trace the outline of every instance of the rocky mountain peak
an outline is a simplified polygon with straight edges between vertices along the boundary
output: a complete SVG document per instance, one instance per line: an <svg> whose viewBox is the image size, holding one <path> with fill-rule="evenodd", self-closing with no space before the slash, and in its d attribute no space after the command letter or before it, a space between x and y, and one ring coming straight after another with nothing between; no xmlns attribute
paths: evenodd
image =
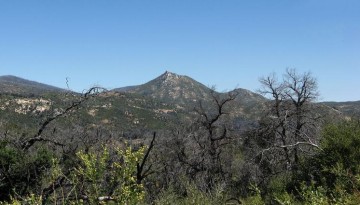
<svg viewBox="0 0 360 205"><path fill-rule="evenodd" d="M162 75L161 74L161 79L164 80L176 80L181 78L183 76L178 75L178 74L167 71Z"/></svg>
<svg viewBox="0 0 360 205"><path fill-rule="evenodd" d="M157 78L158 82L159 80L161 84L169 86L172 85L172 86L177 85L183 80L184 80L184 76L178 75L178 74L167 71L166 72L162 74L162 75Z"/></svg>
<svg viewBox="0 0 360 205"><path fill-rule="evenodd" d="M164 74L162 75L169 76L180 76L178 75L177 74L166 70Z"/></svg>

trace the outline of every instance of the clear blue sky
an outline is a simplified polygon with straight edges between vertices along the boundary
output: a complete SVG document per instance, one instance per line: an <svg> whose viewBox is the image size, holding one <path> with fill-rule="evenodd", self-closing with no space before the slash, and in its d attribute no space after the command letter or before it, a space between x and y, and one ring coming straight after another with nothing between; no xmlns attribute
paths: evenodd
<svg viewBox="0 0 360 205"><path fill-rule="evenodd" d="M144 83L168 70L180 74L190 76L206 85L216 85L219 91L232 89L236 87L245 88L253 91L259 88L258 78L273 72L280 74L288 67L296 67L300 72L309 71L318 79L321 96L320 100L333 100L337 101L360 100L360 0L354 0L217 0L143 0L97 0L0 0L0 75L13 75L61 87L66 87L66 77L70 79L70 88L79 91L96 84L109 88L113 88Z"/></svg>

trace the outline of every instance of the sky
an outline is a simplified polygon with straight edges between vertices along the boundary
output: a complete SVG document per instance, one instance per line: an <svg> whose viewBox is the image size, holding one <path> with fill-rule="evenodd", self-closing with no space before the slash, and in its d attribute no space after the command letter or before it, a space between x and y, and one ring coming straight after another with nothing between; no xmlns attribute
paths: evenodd
<svg viewBox="0 0 360 205"><path fill-rule="evenodd" d="M286 68L296 68L299 73L310 72L318 80L320 96L319 101L351 101L360 100L360 1L354 0L209 0L93 0L0 0L0 75L12 75L64 88L68 79L70 88L75 91L80 91L95 85L99 85L109 89L131 85L142 84L162 74L167 70L182 75L186 75L208 86L216 86L218 91L228 91L238 87L255 91L260 88L259 78L276 72L280 79Z"/></svg>

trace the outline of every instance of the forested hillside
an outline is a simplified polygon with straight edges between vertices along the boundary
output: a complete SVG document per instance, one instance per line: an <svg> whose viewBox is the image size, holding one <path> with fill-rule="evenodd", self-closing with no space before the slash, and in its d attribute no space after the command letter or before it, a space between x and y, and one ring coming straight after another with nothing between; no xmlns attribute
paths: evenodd
<svg viewBox="0 0 360 205"><path fill-rule="evenodd" d="M238 88L228 92L218 92L188 77L166 72L157 78L142 85L107 90L95 86L82 94L10 76L0 77L0 204L198 204L360 204L360 120L351 112L358 112L358 103L318 103L318 84L310 73L298 73L293 69L287 69L282 79L272 75L260 79L260 93Z"/></svg>

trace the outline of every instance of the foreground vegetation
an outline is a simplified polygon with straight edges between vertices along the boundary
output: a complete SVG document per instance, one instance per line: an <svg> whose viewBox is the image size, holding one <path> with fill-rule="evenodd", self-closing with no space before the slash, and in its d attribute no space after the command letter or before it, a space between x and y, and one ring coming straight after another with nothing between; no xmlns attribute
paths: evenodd
<svg viewBox="0 0 360 205"><path fill-rule="evenodd" d="M35 133L18 133L18 129L8 129L3 131L0 140L0 204L238 204L360 204L360 121L356 119L340 119L327 122L325 117L320 115L312 103L317 95L316 81L307 73L299 75L293 70L287 70L283 80L279 81L272 75L261 80L263 87L262 94L272 97L258 122L239 130L230 120L228 110L238 93L232 91L225 96L212 91L212 104L205 106L201 104L194 109L198 116L188 124L184 124L161 131L140 133L142 138L127 138L99 128L73 128L56 132L51 122L60 119L64 120L76 110L81 109L82 103L97 95L99 90L95 88L90 90L80 99L72 103L60 112L48 115Z"/></svg>

